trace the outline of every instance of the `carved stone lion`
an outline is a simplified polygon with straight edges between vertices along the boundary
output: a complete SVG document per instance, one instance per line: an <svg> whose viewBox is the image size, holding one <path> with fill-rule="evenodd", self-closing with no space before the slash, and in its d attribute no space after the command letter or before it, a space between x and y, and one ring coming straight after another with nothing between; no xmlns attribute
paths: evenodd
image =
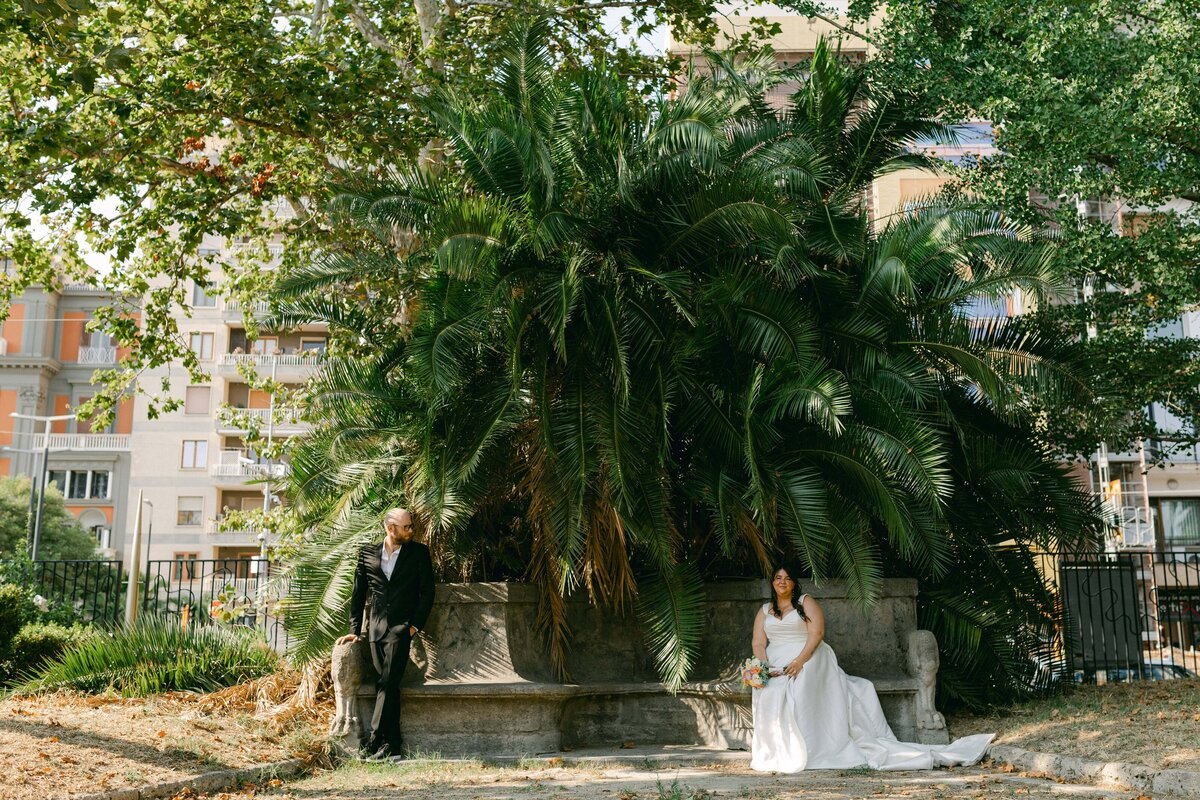
<svg viewBox="0 0 1200 800"><path fill-rule="evenodd" d="M367 680L373 680L369 665L366 639L361 638L353 643L335 645L332 652L331 669L335 700L335 713L331 722L329 733L332 738L340 739L348 749L355 750L361 745L364 730L362 722L358 715L357 696L360 685Z"/></svg>
<svg viewBox="0 0 1200 800"><path fill-rule="evenodd" d="M908 639L908 668L910 675L919 681L915 701L916 723L918 731L946 731L945 718L937 711L935 706L936 680L940 662L936 638L932 632L925 630L915 630L910 633Z"/></svg>

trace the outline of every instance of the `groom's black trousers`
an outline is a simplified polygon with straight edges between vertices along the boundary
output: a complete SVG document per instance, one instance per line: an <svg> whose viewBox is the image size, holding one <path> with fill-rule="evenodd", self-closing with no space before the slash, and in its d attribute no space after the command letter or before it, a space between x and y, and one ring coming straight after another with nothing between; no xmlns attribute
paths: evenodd
<svg viewBox="0 0 1200 800"><path fill-rule="evenodd" d="M402 753L402 739L400 725L400 684L408 662L412 637L408 622L388 628L380 639L371 642L371 655L377 674L375 704L371 722L370 749L376 749L386 743L396 755Z"/></svg>

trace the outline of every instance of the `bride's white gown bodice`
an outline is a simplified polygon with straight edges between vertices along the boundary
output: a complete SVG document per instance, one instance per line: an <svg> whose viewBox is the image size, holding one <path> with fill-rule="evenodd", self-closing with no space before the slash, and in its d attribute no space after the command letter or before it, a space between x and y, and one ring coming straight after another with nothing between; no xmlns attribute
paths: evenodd
<svg viewBox="0 0 1200 800"><path fill-rule="evenodd" d="M985 734L965 737L945 746L897 742L887 722L871 681L843 673L831 648L822 641L796 678L781 676L770 678L765 688L753 690L753 724L752 769L792 773L807 769L840 769L867 766L877 769L918 769L976 763L983 755L993 735ZM803 650L808 640L807 625L796 610L788 610L781 619L774 618L767 603L764 627L768 638L767 659L773 671L780 671Z"/></svg>

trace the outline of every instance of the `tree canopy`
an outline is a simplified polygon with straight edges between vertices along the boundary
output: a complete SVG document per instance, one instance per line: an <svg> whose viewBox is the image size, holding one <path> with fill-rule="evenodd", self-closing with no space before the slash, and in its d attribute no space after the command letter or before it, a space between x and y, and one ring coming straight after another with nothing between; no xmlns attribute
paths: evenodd
<svg viewBox="0 0 1200 800"><path fill-rule="evenodd" d="M712 0L662 2L595 0L554 6L523 2L414 0L183 0L165 6L148 0L32 0L0 8L0 205L0 244L17 268L0 279L0 302L6 303L32 283L54 285L58 280L96 282L117 297L97 318L130 353L120 368L103 373L104 386L87 408L105 413L146 368L182 361L195 374L201 367L178 332L177 315L190 304L190 281L214 279L222 294L261 296L265 265L300 265L338 233L323 224L326 184L335 168L396 164L418 153L430 140L430 121L414 111L416 100L441 86L471 92L493 63L495 45L510 26L544 10L554 13L554 47L567 64L599 57L648 86L663 85L672 75L665 58L644 56L601 23L607 8L625 8L633 28L646 30L651 17L701 32L712 28ZM91 274L79 256L80 241L115 267L105 274ZM205 235L234 244L222 254L200 250ZM168 392L150 396L149 408L174 407ZM282 241L282 255L268 245Z"/></svg>
<svg viewBox="0 0 1200 800"><path fill-rule="evenodd" d="M343 296L343 311L325 321L362 346L353 356L329 359L311 391L316 431L293 450L288 485L299 539L287 617L303 657L320 653L343 630L355 549L377 536L379 515L394 504L414 508L437 552L463 552L456 539L472 524L525 541L553 650L567 642L564 595L583 590L597 603L619 607L636 600L665 681L677 687L686 677L704 626L702 578L733 562L764 573L780 555L795 556L816 580L843 579L863 604L878 596L883 574L909 574L935 590L933 623L948 652L946 686L988 697L1012 688L1025 668L1017 638L1048 619L1052 602L1023 547L1082 542L1097 531L1092 502L1039 438L1028 398L1090 391L1075 375L1076 344L1070 337L1042 338L1003 320L978 322L966 312L971 300L1013 290L1052 294L1059 285L1050 248L1036 229L972 205L916 207L877 231L861 198L876 176L904 167L934 165L910 147L917 139L944 134L943 125L918 113L914 97L879 86L822 44L788 110L776 114L736 69L695 77L674 98L642 103L635 85L604 64L562 65L537 24L511 35L485 93L440 92L422 101L448 154L445 167L347 175L332 207L334 223L360 230L355 248L329 253L278 283L279 324L312 317L314 296ZM403 287L403 314L370 289L384 282Z"/></svg>
<svg viewBox="0 0 1200 800"><path fill-rule="evenodd" d="M14 258L18 272L0 279L1 300L58 275L101 283L119 296L97 322L130 350L123 367L106 372L93 404L102 411L133 386L144 369L180 360L196 373L201 369L175 327L179 307L187 307L190 280L220 275L221 291L249 297L270 280L255 265L298 266L346 231L323 224L326 180L337 167L377 167L401 163L430 143L432 128L416 102L439 87L478 91L507 29L535 14L549 13L554 50L570 65L602 57L644 92L663 87L679 69L668 58L645 55L603 25L605 10L618 7L634 34L666 22L679 40L712 40L716 5L708 0L599 0L555 5L489 0L443 3L438 0L184 0L167 8L144 0L31 0L0 11L0 241ZM1055 224L1063 237L1055 255L1075 283L1101 289L1083 302L1043 304L1038 323L1078 335L1093 323L1097 335L1088 342L1091 382L1106 389L1089 404L1046 407L1047 434L1064 453L1087 454L1102 439L1119 449L1141 435L1184 445L1195 439L1200 362L1196 342L1158 336L1200 299L1194 212L1200 151L1197 90L1190 81L1199 42L1188 0L1095 0L1027 9L1000 2L892 2L853 0L849 25L871 43L870 63L876 82L920 96L923 112L946 123L978 118L996 123L998 153L961 169L968 190L1032 225ZM1154 210L1126 226L1143 234L1123 240L1097 221L1080 225L1074 200L1121 199L1126 212ZM112 259L116 270L90 278L75 252L80 238ZM1144 410L1158 401L1183 421L1165 434ZM199 250L205 233L237 243L224 257ZM780 8L831 17L821 2L792 0ZM174 402L166 390L150 398L151 413ZM745 44L772 28L764 23L744 33ZM285 244L281 255L267 245L277 237Z"/></svg>
<svg viewBox="0 0 1200 800"><path fill-rule="evenodd" d="M1103 389L1085 405L1073 402L1045 407L1049 436L1065 453L1087 455L1104 439L1114 450L1127 449L1140 435L1160 443L1151 456L1167 458L1175 448L1197 442L1200 407L1200 339L1168 338L1183 313L1200 305L1200 102L1200 90L1193 78L1200 66L1200 31L1191 0L1085 0L1081 2L1019 5L993 0L934 2L853 0L849 12L874 48L871 67L879 81L919 94L924 108L946 122L986 119L994 126L996 153L962 163L956 172L969 192L1031 224L1050 225L1060 233L1055 256L1073 288L1066 301L1041 306L1033 323L1083 337L1090 324L1096 330L1085 345L1090 382ZM1157 420L1147 412L1151 403L1161 404Z"/></svg>
<svg viewBox="0 0 1200 800"><path fill-rule="evenodd" d="M62 494L51 484L46 493L42 513L42 524L38 558L42 560L72 560L93 558L96 553L97 543L91 533L85 530L65 508ZM29 478L0 477L0 559L28 558L30 524L29 513L31 482Z"/></svg>

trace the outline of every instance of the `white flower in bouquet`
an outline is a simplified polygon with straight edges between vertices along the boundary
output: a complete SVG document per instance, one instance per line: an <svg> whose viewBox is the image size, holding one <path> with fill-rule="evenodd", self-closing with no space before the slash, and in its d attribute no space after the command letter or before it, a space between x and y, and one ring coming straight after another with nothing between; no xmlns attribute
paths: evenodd
<svg viewBox="0 0 1200 800"><path fill-rule="evenodd" d="M740 669L742 685L757 689L764 688L769 678L769 665L756 657L746 658Z"/></svg>

